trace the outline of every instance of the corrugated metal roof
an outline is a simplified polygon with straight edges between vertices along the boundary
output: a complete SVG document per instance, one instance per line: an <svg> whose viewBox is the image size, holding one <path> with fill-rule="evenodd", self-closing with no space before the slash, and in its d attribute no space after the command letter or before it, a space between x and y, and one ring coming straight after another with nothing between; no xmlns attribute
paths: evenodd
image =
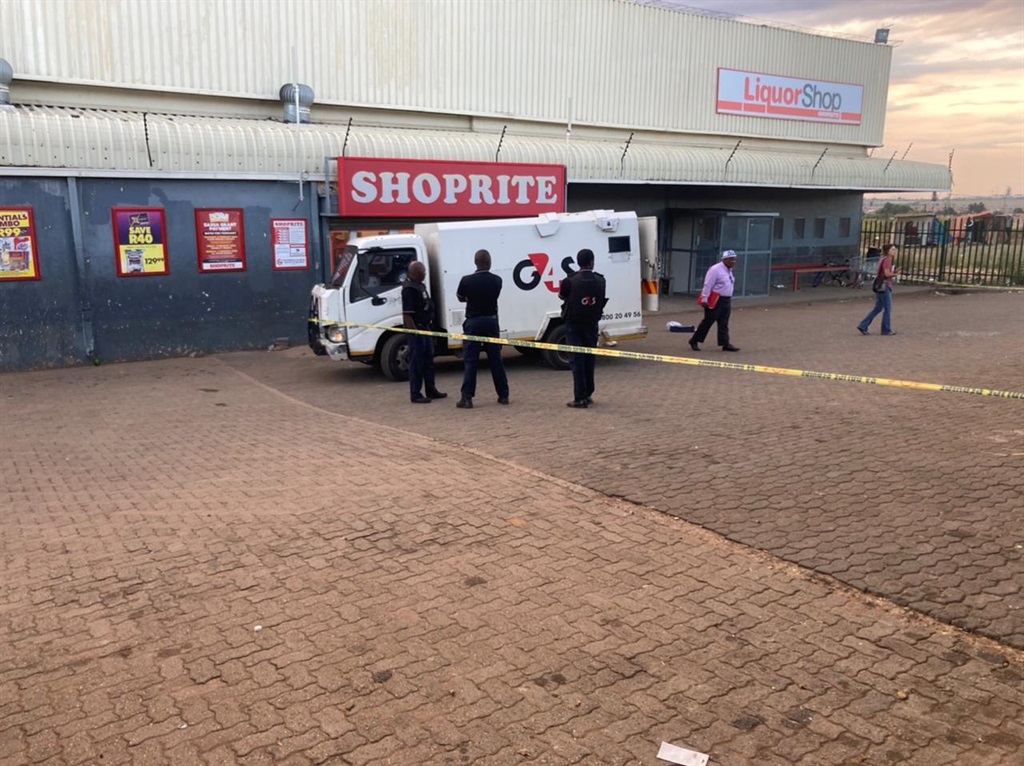
<svg viewBox="0 0 1024 766"><path fill-rule="evenodd" d="M660 139L634 138L626 151L626 141L574 137L569 141L552 136L506 134L498 155L499 133L449 131L329 124L290 125L270 120L249 120L44 107L19 107L0 111L0 166L208 174L322 174L324 157L351 156L564 164L569 182L626 182L840 189L872 191L948 191L951 177L945 166L844 155L803 151L770 151L747 146L703 147Z"/></svg>
<svg viewBox="0 0 1024 766"><path fill-rule="evenodd" d="M76 94L96 106L110 105L108 89L152 92L155 104L164 92L276 101L279 87L296 79L313 87L318 104L524 119L564 125L571 119L578 125L775 138L867 146L882 144L892 47L611 0L509 0L481 2L462 0L345 0L341 2L281 0L232 0L228 2L154 2L150 0L22 0L3 3L0 50L15 69L14 99L30 81L95 86ZM716 113L719 67L864 86L862 125L815 123Z"/></svg>

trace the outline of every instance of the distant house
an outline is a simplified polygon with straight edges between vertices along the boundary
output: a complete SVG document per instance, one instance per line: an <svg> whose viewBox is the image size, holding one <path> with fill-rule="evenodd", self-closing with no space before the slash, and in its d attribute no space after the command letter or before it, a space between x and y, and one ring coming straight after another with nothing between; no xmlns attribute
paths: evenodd
<svg viewBox="0 0 1024 766"><path fill-rule="evenodd" d="M954 243L969 242L976 244L985 244L990 232L995 231L993 213L989 211L985 211L978 213L965 214L951 218L950 229Z"/></svg>
<svg viewBox="0 0 1024 766"><path fill-rule="evenodd" d="M894 216L892 220L889 238L893 242L903 246L937 246L948 240L950 229L932 213L913 213Z"/></svg>

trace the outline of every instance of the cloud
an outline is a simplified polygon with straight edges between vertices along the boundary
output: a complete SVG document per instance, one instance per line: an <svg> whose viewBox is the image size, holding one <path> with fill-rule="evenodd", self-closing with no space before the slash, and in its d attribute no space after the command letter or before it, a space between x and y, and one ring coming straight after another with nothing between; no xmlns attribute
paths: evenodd
<svg viewBox="0 0 1024 766"><path fill-rule="evenodd" d="M915 144L907 158L947 165L949 151L955 147L954 174L957 194L988 194L992 188L1024 185L1024 3L1014 0L755 0L654 0L661 6L685 6L693 12L702 8L715 13L768 21L816 32L872 41L875 28L888 26L893 53L884 144L874 155L902 154L909 143Z"/></svg>

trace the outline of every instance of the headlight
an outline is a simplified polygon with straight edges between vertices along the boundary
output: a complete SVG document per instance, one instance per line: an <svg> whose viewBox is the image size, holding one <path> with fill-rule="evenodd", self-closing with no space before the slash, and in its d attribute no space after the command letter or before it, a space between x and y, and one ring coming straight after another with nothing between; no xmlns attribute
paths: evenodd
<svg viewBox="0 0 1024 766"><path fill-rule="evenodd" d="M328 340L334 343L340 343L344 342L344 330L343 326L333 325L327 327L325 333Z"/></svg>

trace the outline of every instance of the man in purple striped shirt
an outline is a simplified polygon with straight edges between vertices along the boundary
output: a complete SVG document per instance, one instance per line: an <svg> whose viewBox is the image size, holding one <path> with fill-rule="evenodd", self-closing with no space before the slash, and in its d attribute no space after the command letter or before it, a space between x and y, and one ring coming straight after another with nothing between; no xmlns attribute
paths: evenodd
<svg viewBox="0 0 1024 766"><path fill-rule="evenodd" d="M719 262L708 269L698 302L704 309L704 317L689 341L690 347L695 351L700 351L699 343L704 342L713 324L717 324L717 333L718 345L726 352L737 352L741 350L730 343L729 330L729 320L731 313L731 301L734 290L734 276L732 271L737 261L737 254L732 250L726 250L722 254Z"/></svg>

